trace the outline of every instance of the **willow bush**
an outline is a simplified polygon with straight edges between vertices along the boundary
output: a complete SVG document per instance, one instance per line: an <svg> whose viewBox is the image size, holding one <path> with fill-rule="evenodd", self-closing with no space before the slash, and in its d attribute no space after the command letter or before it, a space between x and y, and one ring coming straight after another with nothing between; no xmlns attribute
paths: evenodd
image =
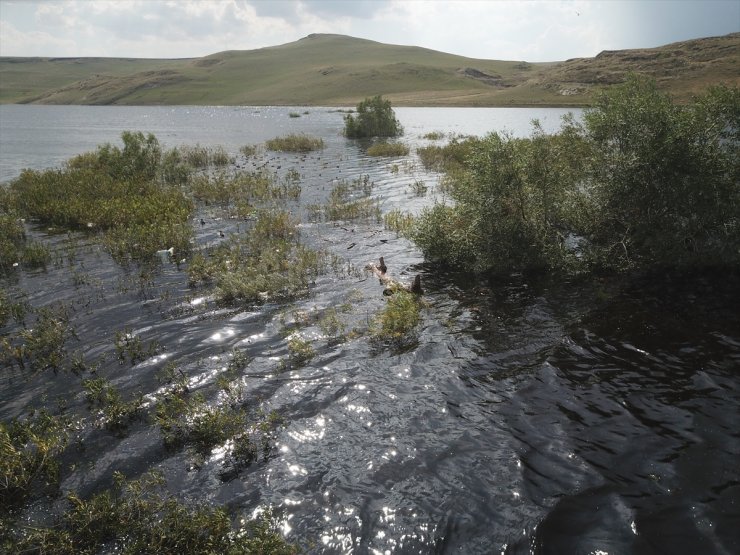
<svg viewBox="0 0 740 555"><path fill-rule="evenodd" d="M624 84L605 92L585 114L583 125L566 118L558 134L546 135L536 122L531 137L521 139L495 133L454 148L465 156L449 167L445 187L453 202L436 205L421 214L410 233L427 257L462 269L486 272L557 269L579 272L605 269L618 271L736 265L740 262L740 177L739 166L740 93L737 88L717 87L687 106L676 105L649 80L633 77ZM444 159L444 150L435 151L434 159Z"/></svg>
<svg viewBox="0 0 740 555"><path fill-rule="evenodd" d="M347 138L377 137L395 137L403 134L403 129L396 117L391 106L391 102L379 95L374 97L365 99L358 104L355 115L349 114L345 116L345 126L344 133Z"/></svg>

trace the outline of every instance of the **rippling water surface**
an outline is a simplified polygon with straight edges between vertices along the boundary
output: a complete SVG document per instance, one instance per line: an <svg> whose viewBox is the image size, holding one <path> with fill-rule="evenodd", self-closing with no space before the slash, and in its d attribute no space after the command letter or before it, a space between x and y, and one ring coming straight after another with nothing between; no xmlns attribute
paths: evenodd
<svg viewBox="0 0 740 555"><path fill-rule="evenodd" d="M376 223L316 224L303 219L302 240L340 255L349 269L384 256L391 273L403 280L422 273L427 305L416 342L400 352L374 345L364 336L339 343L328 341L316 325L303 330L319 354L306 367L280 372L275 361L287 354L285 322L296 310L314 314L349 301L348 326L363 328L384 303L378 280L358 272L320 277L308 297L290 305L261 305L233 311L215 307L200 290L188 288L183 268L167 262L152 280L142 279L137 270L118 268L100 248L82 238L30 230L62 253L48 271L18 272L4 284L36 306L58 301L69 303L79 345L90 358L108 355L101 372L126 394L155 392L163 360L176 360L185 370L193 388L208 391L225 368L232 348L245 349L253 359L241 377L252 407L278 411L284 420L271 455L226 480L220 475L219 449L202 466L194 466L185 452L165 451L157 429L140 422L122 439L90 427L84 431L85 464L62 473L62 488L89 493L107 485L114 470L133 476L152 468L164 471L170 488L187 500L224 504L243 514L268 504L278 509L286 536L310 553L610 553L740 553L740 388L740 285L735 277L656 278L638 283L606 279L568 282L549 277L480 281L442 272L424 261L414 246ZM300 118L288 118L289 108L123 108L0 106L0 147L3 180L12 179L23 166L46 167L119 136L124 129L151 131L165 144L222 144L235 156L239 146L294 131L323 136L327 149L304 156L268 153L249 160L237 155L237 164L245 169L263 165L281 174L295 168L301 175L302 205L325 200L335 180L369 175L384 212L396 208L416 212L438 199L438 175L424 171L414 154L394 160L367 158L361 145L341 137L342 115L316 107ZM421 137L430 130L472 135L505 128L524 136L533 116L553 130L562 111L543 111L397 108L411 146L430 143ZM66 399L71 409L87 414L78 381L67 375L29 377L4 371L0 396L0 418L16 417L42 399ZM157 355L130 368L114 361L113 334L124 327L161 346ZM206 226L195 225L199 245L213 244L240 225L203 208ZM425 197L415 196L410 185L421 179L431 188Z"/></svg>

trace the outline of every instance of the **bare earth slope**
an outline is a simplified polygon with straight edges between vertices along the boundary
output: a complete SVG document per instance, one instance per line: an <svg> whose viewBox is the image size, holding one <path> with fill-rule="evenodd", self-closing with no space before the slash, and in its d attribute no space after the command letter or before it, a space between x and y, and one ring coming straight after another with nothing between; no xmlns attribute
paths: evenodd
<svg viewBox="0 0 740 555"><path fill-rule="evenodd" d="M458 106L537 105L587 105L596 90L622 81L630 71L653 75L661 87L683 100L715 83L740 84L740 32L730 35L676 43L659 48L603 52L595 57L548 63L473 59L416 47L391 45L339 35L311 35L290 44L248 51L226 51L201 58L172 60L93 58L0 58L0 103L151 105L155 104L228 105L353 105L365 97L381 93L398 105L454 105Z"/></svg>

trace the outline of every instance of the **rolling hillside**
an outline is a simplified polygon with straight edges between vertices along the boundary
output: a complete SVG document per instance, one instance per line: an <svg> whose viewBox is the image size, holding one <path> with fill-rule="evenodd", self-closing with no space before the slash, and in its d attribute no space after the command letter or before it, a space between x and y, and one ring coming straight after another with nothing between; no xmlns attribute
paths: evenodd
<svg viewBox="0 0 740 555"><path fill-rule="evenodd" d="M383 94L397 105L455 105L459 106L534 105L586 105L595 90L622 81L629 71L644 72L656 78L660 86L682 99L715 83L740 84L740 32L732 35L688 41L651 49L604 52L595 57L551 63L473 59L416 47L391 45L339 35L312 35L288 44L248 51L226 51L201 58L171 60L96 58L0 58L0 103L161 105L166 104L219 105L353 105L366 96Z"/></svg>

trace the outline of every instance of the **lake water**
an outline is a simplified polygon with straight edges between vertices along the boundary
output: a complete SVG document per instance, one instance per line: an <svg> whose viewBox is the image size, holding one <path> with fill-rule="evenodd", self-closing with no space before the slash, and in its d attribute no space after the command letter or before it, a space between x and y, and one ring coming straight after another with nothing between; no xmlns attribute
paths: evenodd
<svg viewBox="0 0 740 555"><path fill-rule="evenodd" d="M328 249L352 269L384 255L390 274L404 281L421 273L427 304L415 343L402 352L376 347L363 336L337 344L327 341L314 323L303 330L318 355L304 367L278 372L276 361L288 355L285 325L297 314L316 314L351 300L347 326L363 329L385 302L376 278L355 272L319 277L308 296L286 306L271 304L230 309L214 306L204 290L189 288L183 268L167 262L151 280L143 280L135 268L121 268L89 237L60 234L29 226L29 234L53 247L56 263L46 271L20 271L2 280L5 289L37 306L66 302L79 340L73 347L89 358L105 357L99 371L127 397L158 390L157 374L166 360L178 361L194 388L215 404L219 399L215 383L236 347L253 359L240 377L250 406L279 412L284 421L269 457L224 480L218 453L196 466L184 450L166 450L156 427L141 421L122 439L87 424L79 433L85 449L67 454L78 464L61 472L61 488L87 494L109 485L113 470L134 477L151 468L163 471L170 489L185 500L226 505L240 515L268 505L276 509L287 537L310 553L603 554L731 554L740 552L740 432L740 311L736 277L706 276L629 281L611 277L569 282L553 276L486 281L444 272L425 262L414 245L375 222L311 223L303 219L302 241ZM281 175L293 169L301 175L302 193L297 213L309 203L324 202L336 180L368 176L384 213L396 208L415 212L441 198L436 189L440 176L423 168L414 154L392 160L367 157L362 144L342 138L342 114L315 107L300 118L287 117L296 108L192 107L163 108L0 106L0 148L3 180L12 179L23 167L46 168L106 141L116 142L122 130L153 132L165 144L222 144L229 150L294 131L323 137L326 149L305 155L262 153L253 159L237 156L235 172L262 166ZM481 135L495 128L526 136L531 118L539 118L547 130L555 129L564 110L397 108L410 145L428 144L421 136L431 131ZM6 370L0 376L0 419L23 415L46 395L51 402L63 398L70 412L89 416L77 379L65 373L37 375ZM119 365L113 348L113 333L124 328L161 346L157 355L133 366ZM193 220L198 246L218 244L220 231L238 233L244 223L225 218L213 207L201 207ZM410 185L424 180L430 192L419 198Z"/></svg>
<svg viewBox="0 0 740 555"><path fill-rule="evenodd" d="M245 144L260 143L279 135L291 132L305 133L338 140L343 124L343 114L331 108L281 107L202 107L198 106L150 107L0 105L0 183L12 179L24 168L40 169L59 165L74 155L93 150L99 145L106 143L120 144L121 132L128 130L155 134L162 145L169 147L184 144L221 145L234 154ZM580 113L580 109L464 108L396 108L396 113L406 132L405 141L416 143L421 135L432 130L449 134L482 135L495 130L507 130L518 136L528 135L532 118L539 118L545 130L554 131L559 127L560 117L569 112ZM289 118L289 112L310 113L300 118Z"/></svg>

